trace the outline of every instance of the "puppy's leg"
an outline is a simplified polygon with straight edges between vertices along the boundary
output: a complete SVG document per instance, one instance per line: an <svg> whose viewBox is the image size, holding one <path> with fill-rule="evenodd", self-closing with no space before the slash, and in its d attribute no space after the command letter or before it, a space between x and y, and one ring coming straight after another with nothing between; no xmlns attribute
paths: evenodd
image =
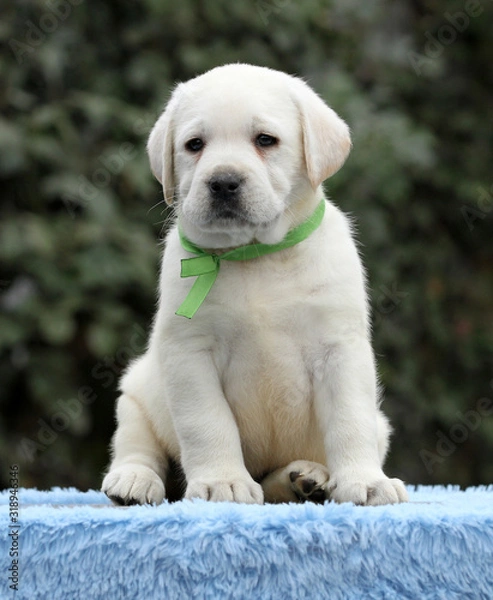
<svg viewBox="0 0 493 600"><path fill-rule="evenodd" d="M264 500L269 503L310 502L322 503L329 498L329 490L328 483L330 478L328 470L324 465L309 461L299 460L291 463L287 466L276 470L269 474L261 480L261 485L264 492ZM377 440L380 465L383 465L388 448L391 428L386 417L382 412L377 411Z"/></svg>
<svg viewBox="0 0 493 600"><path fill-rule="evenodd" d="M264 498L266 502L273 503L310 501L319 503L323 503L326 498L326 486L329 480L329 474L325 466L318 463L302 460L291 462L287 467L278 469L268 475L261 481L261 485L264 492Z"/></svg>
<svg viewBox="0 0 493 600"><path fill-rule="evenodd" d="M213 501L231 501L243 503L263 503L263 495L261 486L255 482L245 467L238 428L234 416L226 399L210 352L204 350L196 352L197 343L191 338L190 346L183 340L180 350L169 351L163 359L166 363L166 372L174 374L167 379L167 395L170 399L170 405L173 423L178 437L181 451L181 463L188 483L185 498L200 498ZM186 368L193 364L193 369Z"/></svg>
<svg viewBox="0 0 493 600"><path fill-rule="evenodd" d="M389 446L390 436L392 432L392 429L386 416L378 409L377 412L377 438L378 452L380 460L380 465L383 466L387 453Z"/></svg>
<svg viewBox="0 0 493 600"><path fill-rule="evenodd" d="M329 490L328 483L330 478L328 470L324 465L310 461L298 460L269 474L261 480L261 485L264 492L264 501L270 503L282 503L311 501L317 503L322 503L329 498ZM386 417L382 412L377 411L377 440L380 465L383 465L388 448L391 428Z"/></svg>
<svg viewBox="0 0 493 600"><path fill-rule="evenodd" d="M315 372L315 405L324 439L330 478L327 487L330 498L340 502L352 502L356 504L375 505L402 502L408 500L404 485L400 480L387 478L382 470L382 461L386 451L389 427L377 407L377 386L373 355L369 341L364 336L354 335L332 347L321 360L321 367Z"/></svg>
<svg viewBox="0 0 493 600"><path fill-rule="evenodd" d="M102 484L102 490L115 503L124 505L161 503L165 495L165 490L162 478L167 466L167 459L153 432L149 422L140 405L130 396L122 394L118 400L117 415L118 425L113 440L113 459L108 473L105 477Z"/></svg>

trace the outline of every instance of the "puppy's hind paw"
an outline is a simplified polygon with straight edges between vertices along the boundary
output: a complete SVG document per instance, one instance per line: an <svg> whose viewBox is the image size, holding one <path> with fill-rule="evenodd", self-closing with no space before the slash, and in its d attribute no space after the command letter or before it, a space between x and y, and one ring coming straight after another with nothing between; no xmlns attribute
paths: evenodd
<svg viewBox="0 0 493 600"><path fill-rule="evenodd" d="M304 460L298 460L292 462L285 467L276 470L265 477L261 483L265 496L267 502L277 503L284 502L302 502L309 501L317 503L323 503L327 497L326 488L329 478L329 474L325 466L321 464Z"/></svg>
<svg viewBox="0 0 493 600"><path fill-rule="evenodd" d="M165 496L165 490L163 482L159 476L150 468L142 465L134 464L123 465L111 470L105 477L102 484L102 490L115 504L127 506L137 504L160 504L163 500Z"/></svg>
<svg viewBox="0 0 493 600"><path fill-rule="evenodd" d="M301 502L309 501L317 503L323 503L326 499L326 485L329 479L329 474L325 466L313 462L300 460L292 463L287 467L292 489Z"/></svg>

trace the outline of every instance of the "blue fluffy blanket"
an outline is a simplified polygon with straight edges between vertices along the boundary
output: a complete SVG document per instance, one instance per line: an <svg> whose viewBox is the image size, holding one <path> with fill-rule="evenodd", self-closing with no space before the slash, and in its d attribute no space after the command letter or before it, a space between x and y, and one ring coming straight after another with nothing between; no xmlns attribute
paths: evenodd
<svg viewBox="0 0 493 600"><path fill-rule="evenodd" d="M428 599L461 600L493 599L493 486L460 491L454 488L409 488L410 504L380 507L357 507L351 504L245 505L185 501L153 507L114 508L100 492L54 489L49 492L20 489L20 510L15 523L15 496L9 510L9 491L0 493L0 598L21 600L124 599L138 600L165 599L323 599Z"/></svg>

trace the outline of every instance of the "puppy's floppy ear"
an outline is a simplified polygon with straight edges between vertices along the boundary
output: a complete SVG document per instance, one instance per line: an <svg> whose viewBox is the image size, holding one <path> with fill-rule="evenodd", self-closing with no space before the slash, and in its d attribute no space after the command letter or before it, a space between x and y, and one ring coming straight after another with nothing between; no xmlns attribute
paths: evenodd
<svg viewBox="0 0 493 600"><path fill-rule="evenodd" d="M294 101L298 108L301 120L304 152L308 176L311 185L314 190L326 179L338 171L345 161L349 153L351 146L350 132L346 123L306 84L300 79L292 78L292 91Z"/></svg>
<svg viewBox="0 0 493 600"><path fill-rule="evenodd" d="M175 184L174 169L174 114L176 109L179 86L174 92L164 111L158 119L150 133L147 145L147 150L150 162L151 169L154 175L163 186L165 200L168 204L172 204L174 195Z"/></svg>

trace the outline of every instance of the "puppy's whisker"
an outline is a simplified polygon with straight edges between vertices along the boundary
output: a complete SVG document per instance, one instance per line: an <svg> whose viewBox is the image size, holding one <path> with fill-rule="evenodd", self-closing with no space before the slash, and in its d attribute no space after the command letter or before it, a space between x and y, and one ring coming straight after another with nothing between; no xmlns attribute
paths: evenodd
<svg viewBox="0 0 493 600"><path fill-rule="evenodd" d="M148 215L150 215L148 214L159 206L166 203L165 202L164 199L157 202L157 203L148 209L147 214Z"/></svg>
<svg viewBox="0 0 493 600"><path fill-rule="evenodd" d="M171 227L176 219L176 215L173 209L169 210L167 206L164 211L160 214L164 214L168 210L170 211L166 214L165 218L160 222L162 225L160 233L160 238L164 241L167 232Z"/></svg>

